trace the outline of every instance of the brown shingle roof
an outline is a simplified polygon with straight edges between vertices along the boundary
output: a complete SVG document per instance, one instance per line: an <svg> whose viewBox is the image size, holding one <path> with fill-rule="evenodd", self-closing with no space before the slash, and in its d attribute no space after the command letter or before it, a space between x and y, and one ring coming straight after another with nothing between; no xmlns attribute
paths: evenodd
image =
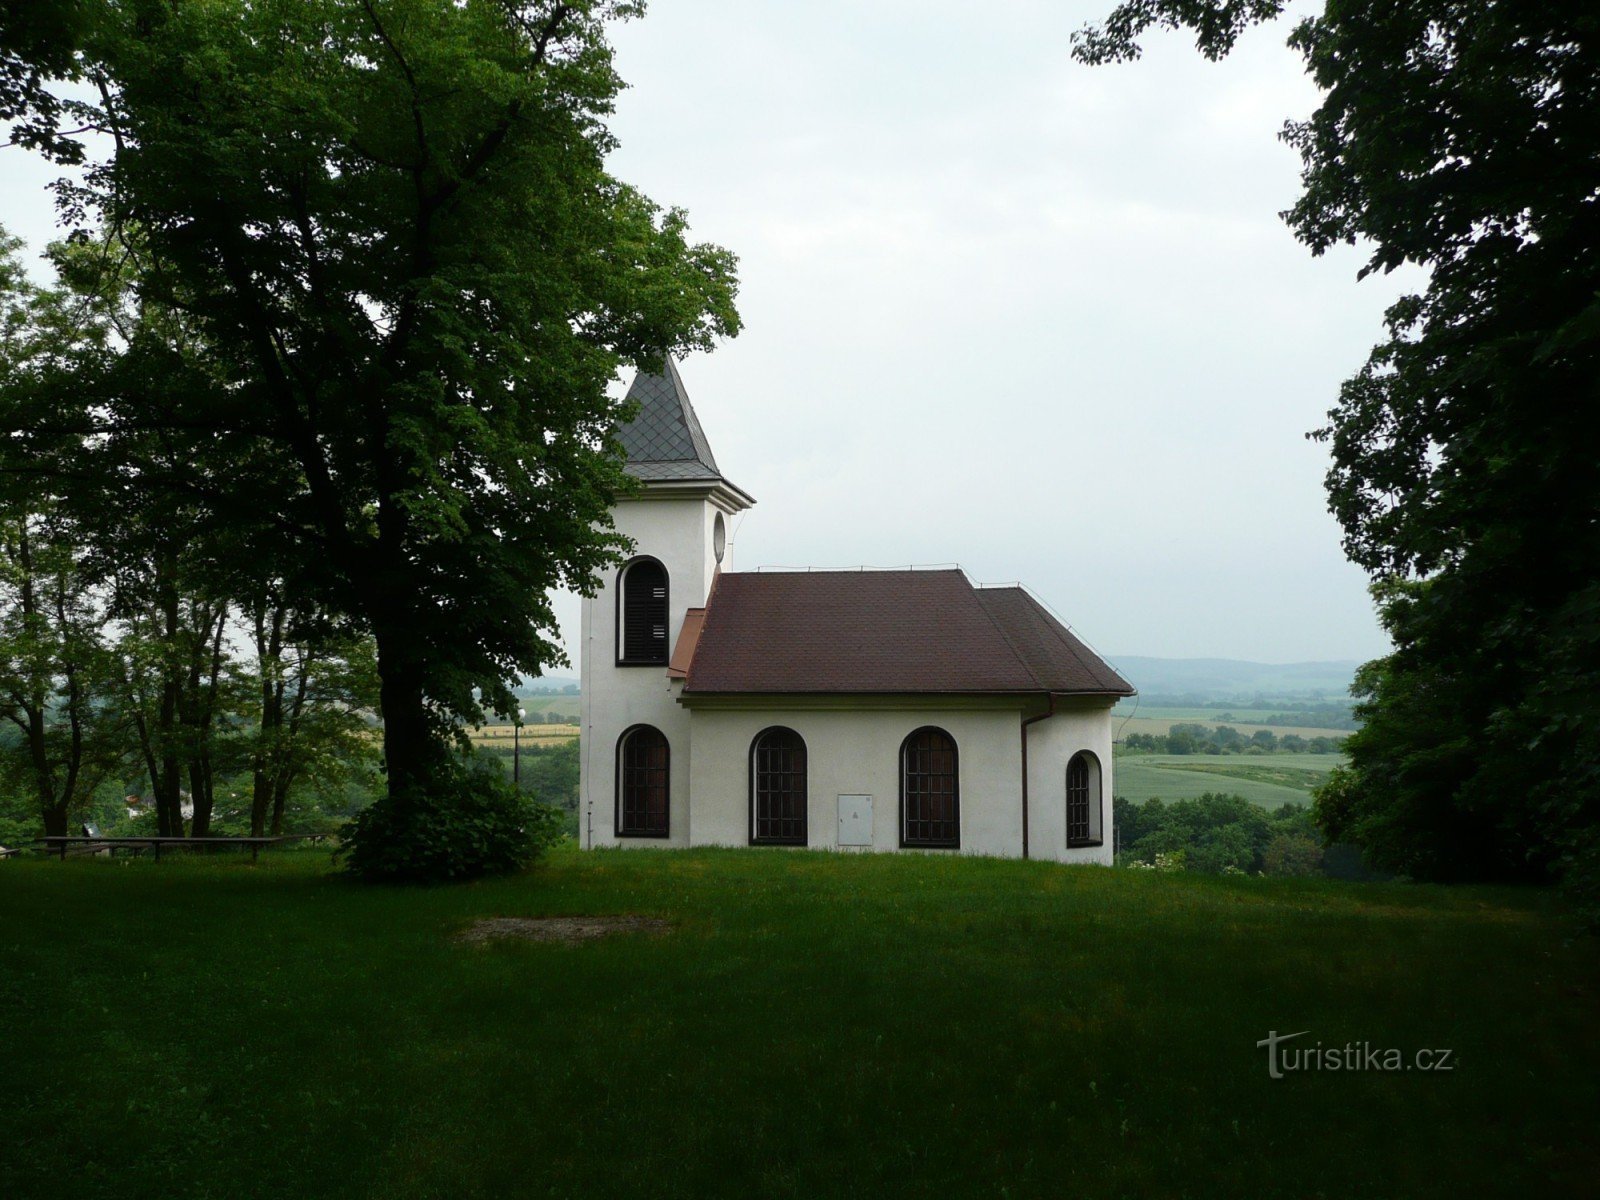
<svg viewBox="0 0 1600 1200"><path fill-rule="evenodd" d="M706 608L688 608L674 646L668 668L668 677L682 679L687 677L689 666L694 657L705 618Z"/></svg>
<svg viewBox="0 0 1600 1200"><path fill-rule="evenodd" d="M685 684L685 693L972 693L1056 691L1115 695L1131 694L1132 688L1019 588L976 590L960 570L722 574L715 583Z"/></svg>
<svg viewBox="0 0 1600 1200"><path fill-rule="evenodd" d="M990 587L974 591L1016 653L1045 688L1055 692L1100 692L1131 696L1135 689L1022 587Z"/></svg>

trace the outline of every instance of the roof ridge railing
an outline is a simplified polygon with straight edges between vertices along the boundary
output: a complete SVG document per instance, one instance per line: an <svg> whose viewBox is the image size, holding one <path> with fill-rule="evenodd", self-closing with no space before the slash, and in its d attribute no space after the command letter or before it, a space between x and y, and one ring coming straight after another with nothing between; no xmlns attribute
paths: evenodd
<svg viewBox="0 0 1600 1200"><path fill-rule="evenodd" d="M1051 615L1092 653L1126 681L1127 677L1119 666L1107 655L1100 651L1045 599L1024 583L1019 582L1015 585L1023 591Z"/></svg>
<svg viewBox="0 0 1600 1200"><path fill-rule="evenodd" d="M837 567L821 567L809 565L763 564L754 568L754 573L851 573L905 571L964 570L960 563L936 563L932 564L898 564L885 566L861 564Z"/></svg>

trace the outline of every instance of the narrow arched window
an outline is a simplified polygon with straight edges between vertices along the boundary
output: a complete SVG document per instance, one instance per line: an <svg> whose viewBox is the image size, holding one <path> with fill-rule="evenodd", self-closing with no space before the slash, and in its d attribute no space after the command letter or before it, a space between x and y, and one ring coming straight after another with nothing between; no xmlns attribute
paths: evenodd
<svg viewBox="0 0 1600 1200"><path fill-rule="evenodd" d="M1102 844L1101 819L1100 774L1099 764L1095 756L1085 751L1077 753L1069 760L1066 776L1066 813L1067 843L1069 847L1096 846Z"/></svg>
<svg viewBox="0 0 1600 1200"><path fill-rule="evenodd" d="M752 744L750 769L752 814L751 827L751 844L806 845L808 838L807 813L807 751L803 739L793 730L776 726L757 735Z"/></svg>
<svg viewBox="0 0 1600 1200"><path fill-rule="evenodd" d="M627 730L618 741L616 835L620 837L668 837L670 825L670 767L668 742L663 734L653 727L640 725Z"/></svg>
<svg viewBox="0 0 1600 1200"><path fill-rule="evenodd" d="M659 665L668 663L668 575L663 565L654 558L638 558L627 564L620 573L619 582L617 647L619 665Z"/></svg>
<svg viewBox="0 0 1600 1200"><path fill-rule="evenodd" d="M959 848L959 795L957 749L954 740L941 729L926 727L910 734L901 747L901 845L907 847Z"/></svg>

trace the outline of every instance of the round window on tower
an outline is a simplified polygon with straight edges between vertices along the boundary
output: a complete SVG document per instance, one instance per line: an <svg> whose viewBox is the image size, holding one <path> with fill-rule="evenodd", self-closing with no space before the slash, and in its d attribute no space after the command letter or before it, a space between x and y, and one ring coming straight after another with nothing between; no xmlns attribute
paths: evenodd
<svg viewBox="0 0 1600 1200"><path fill-rule="evenodd" d="M726 547L726 530L723 515L719 512L715 517L713 529L713 549L716 562L720 564L723 560Z"/></svg>

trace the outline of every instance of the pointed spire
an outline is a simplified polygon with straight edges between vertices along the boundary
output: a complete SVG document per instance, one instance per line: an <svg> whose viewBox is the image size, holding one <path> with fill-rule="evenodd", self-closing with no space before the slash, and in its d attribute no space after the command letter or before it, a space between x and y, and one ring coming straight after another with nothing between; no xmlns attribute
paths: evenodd
<svg viewBox="0 0 1600 1200"><path fill-rule="evenodd" d="M629 389L628 399L640 405L636 416L618 431L618 437L627 456L627 471L640 479L721 479L721 475L672 357L666 355L660 372L639 371Z"/></svg>

